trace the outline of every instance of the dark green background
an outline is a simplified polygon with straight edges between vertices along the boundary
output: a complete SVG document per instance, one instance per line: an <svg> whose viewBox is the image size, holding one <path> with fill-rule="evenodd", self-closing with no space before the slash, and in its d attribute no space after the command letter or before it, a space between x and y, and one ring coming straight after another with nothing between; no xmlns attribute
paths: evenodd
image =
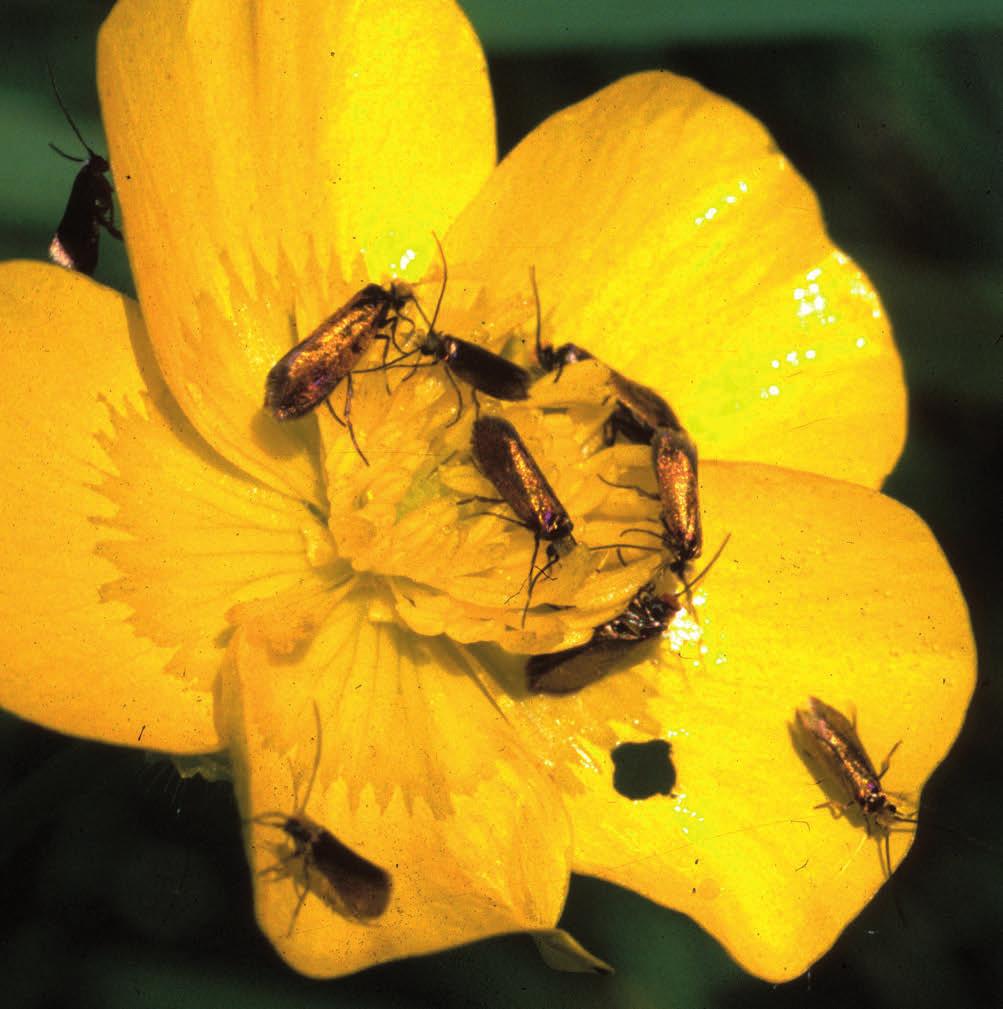
<svg viewBox="0 0 1003 1009"><path fill-rule="evenodd" d="M1003 180L999 171L1003 120L1003 18L996 3L863 2L633 3L625 16L602 4L502 4L480 0L469 8L490 55L503 152L551 112L632 71L660 66L690 75L757 113L819 193L833 235L870 273L890 312L906 367L911 399L909 445L886 490L926 518L955 567L970 606L983 664L965 733L924 794L924 820L913 852L898 874L809 975L778 989L746 976L690 921L608 885L576 878L563 924L619 970L612 979L556 974L543 966L526 938L506 938L324 984L303 980L282 965L253 925L250 889L231 792L226 785L180 780L170 766L134 752L69 740L5 716L0 723L0 1001L9 1006L123 1007L434 1006L622 1007L989 1006L1003 994L1003 857L1001 853L999 503L1003 360ZM75 172L45 144L73 145L47 86L46 56L92 145L102 150L94 85L94 39L108 2L7 0L0 15L0 257L43 258ZM120 246L105 240L97 278L128 290L128 268Z"/></svg>

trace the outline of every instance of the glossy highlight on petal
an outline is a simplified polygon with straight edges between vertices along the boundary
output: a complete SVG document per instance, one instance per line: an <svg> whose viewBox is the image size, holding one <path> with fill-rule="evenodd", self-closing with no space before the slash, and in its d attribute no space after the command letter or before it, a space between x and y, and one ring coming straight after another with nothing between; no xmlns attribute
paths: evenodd
<svg viewBox="0 0 1003 1009"><path fill-rule="evenodd" d="M795 977L822 955L886 879L879 839L869 839L859 818L816 808L829 798L819 766L807 759L791 732L795 709L814 693L857 713L860 736L878 761L901 739L883 783L918 807L921 789L956 737L974 686L974 656L965 606L945 560L924 525L905 508L863 487L758 465L704 462L701 483L706 535L712 544L731 534L726 549L693 595L697 634L675 636L671 628L659 648L631 668L611 675L568 698L495 696L530 747L555 767L575 826L575 869L619 883L696 918L747 970L776 982ZM671 794L631 801L615 791L613 749L620 743L654 740L669 742L676 777ZM913 827L890 835L892 866L898 866L912 842Z"/></svg>
<svg viewBox="0 0 1003 1009"><path fill-rule="evenodd" d="M18 263L0 268L0 326L11 353L0 589L0 700L14 712L64 731L190 755L228 748L262 931L294 969L321 979L507 932L529 931L556 968L606 974L610 968L557 926L572 869L613 881L693 917L749 972L780 982L815 962L909 852L913 825L897 821L883 862L867 819L838 796L841 768L803 745L796 712L814 696L855 720L860 782L894 749L883 787L919 815L921 788L957 736L973 688L974 658L966 610L946 561L922 521L876 492L904 441L905 389L887 318L869 279L828 239L816 199L759 123L731 103L669 73L637 74L546 120L497 167L486 61L461 10L446 0L381 4L121 0L102 29L98 69L112 164L140 305L57 269Z"/></svg>
<svg viewBox="0 0 1003 1009"><path fill-rule="evenodd" d="M548 341L572 340L630 378L652 387L670 402L706 457L757 460L880 486L901 450L905 428L905 396L900 363L880 301L862 271L828 239L816 198L758 122L730 102L670 73L645 73L626 78L547 120L510 154L446 236L445 244L468 302L499 303L521 295L524 300L523 343L531 347L534 310L528 273L535 269Z"/></svg>

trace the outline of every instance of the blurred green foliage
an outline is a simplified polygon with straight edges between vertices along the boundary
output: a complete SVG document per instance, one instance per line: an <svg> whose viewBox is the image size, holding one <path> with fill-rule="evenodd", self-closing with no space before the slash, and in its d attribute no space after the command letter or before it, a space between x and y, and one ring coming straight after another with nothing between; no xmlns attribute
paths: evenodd
<svg viewBox="0 0 1003 1009"><path fill-rule="evenodd" d="M134 753L58 737L8 717L0 719L0 900L7 913L0 928L0 973L6 1006L140 1007L421 1006L715 1007L988 1006L1001 1002L1003 968L996 947L1003 928L1001 692L998 674L1003 645L998 549L1003 371L1003 144L1003 10L988 2L928 3L876 0L869 3L701 2L606 4L471 2L468 8L488 47L503 151L551 112L630 72L659 66L690 75L757 113L819 193L833 235L871 273L895 325L912 395L909 444L886 489L919 512L939 536L968 597L983 664L979 687L963 737L927 790L917 844L902 869L810 975L777 989L745 976L691 921L603 883L575 879L563 925L619 971L609 980L551 973L525 937L505 938L323 984L302 980L284 967L255 928L236 810L227 785L180 780L170 767ZM94 41L107 1L6 0L0 20L0 257L42 258L77 169L48 151L48 141L72 150L75 142L48 90L47 58L90 146L104 151L94 85ZM104 239L97 279L123 290L132 290L123 248Z"/></svg>
<svg viewBox="0 0 1003 1009"><path fill-rule="evenodd" d="M842 0L705 0L620 0L615 4L597 2L571 3L566 0L470 0L463 4L487 49L493 52L519 53L623 47L632 49L656 39L668 44L698 41L709 45L749 41L815 37L867 36L879 31L919 33L991 27L999 24L1000 8L993 0L869 0L865 3Z"/></svg>

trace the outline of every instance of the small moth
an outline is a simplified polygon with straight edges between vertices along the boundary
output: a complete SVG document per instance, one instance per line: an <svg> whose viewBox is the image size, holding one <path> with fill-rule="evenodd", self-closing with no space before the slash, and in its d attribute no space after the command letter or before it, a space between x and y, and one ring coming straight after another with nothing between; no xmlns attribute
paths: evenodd
<svg viewBox="0 0 1003 1009"><path fill-rule="evenodd" d="M665 566L682 579L691 562L701 555L703 542L699 502L696 446L684 430L664 427L656 430L651 440L652 460L658 491L656 495L641 488L604 481L611 486L632 490L660 502L661 533L641 528L629 528L622 531L655 537L672 558ZM622 543L594 546L589 549L632 549L654 552L660 548L641 544Z"/></svg>
<svg viewBox="0 0 1003 1009"><path fill-rule="evenodd" d="M408 378L420 367L442 364L458 398L457 416L447 426L457 423L462 413L462 395L456 381L457 377L474 389L475 405L477 391L504 401L520 401L528 399L531 376L527 370L495 353L466 340L437 331L435 326L442 303L448 276L446 261L441 245L436 238L443 266L443 277L436 306L431 319L426 318L416 302L419 311L425 319L427 331L417 348L404 355L408 357L416 353L434 360L428 365L414 364Z"/></svg>
<svg viewBox="0 0 1003 1009"><path fill-rule="evenodd" d="M657 430L652 440L652 458L661 506L660 518L663 528L663 545L674 554L675 560L671 570L678 572L684 570L691 561L699 557L702 551L702 532L698 497L697 452L695 445L684 430L663 427Z"/></svg>
<svg viewBox="0 0 1003 1009"><path fill-rule="evenodd" d="M534 547L531 560L527 597L522 618L524 624L536 582L557 563L563 550L574 545L572 521L512 424L499 417L487 416L475 419L472 435L472 453L477 464L518 518L518 523L534 535ZM536 562L541 541L546 541L547 563L537 571Z"/></svg>
<svg viewBox="0 0 1003 1009"><path fill-rule="evenodd" d="M308 816L306 810L319 767L321 748L321 722L318 707L314 704L317 733L317 745L311 775L302 801L292 813L266 812L255 817L249 822L282 830L292 844L291 850L277 846L277 862L261 871L261 876L279 880L288 878L302 885L289 927L290 936L308 893L313 893L338 914L361 923L370 922L380 917L387 909L392 891L392 878L387 872L348 847L326 828Z"/></svg>
<svg viewBox="0 0 1003 1009"><path fill-rule="evenodd" d="M368 461L358 444L351 421L352 372L375 340L380 339L393 344L402 307L414 298L410 286L395 282L385 288L373 283L365 286L276 362L266 376L264 405L279 422L296 419L306 415L326 400L340 383L347 378L347 386L344 421L356 450L368 466Z"/></svg>
<svg viewBox="0 0 1003 1009"><path fill-rule="evenodd" d="M420 354L434 358L445 367L446 373L460 397L455 378L460 378L475 390L497 399L512 401L526 400L529 396L530 374L525 369L501 356L465 340L430 329L426 334L419 348ZM460 410L456 418L451 424L459 420Z"/></svg>
<svg viewBox="0 0 1003 1009"><path fill-rule="evenodd" d="M603 434L606 445L614 445L619 435L628 442L641 445L650 444L658 430L667 429L682 432L683 428L676 414L665 400L650 388L627 378L610 368L609 383L618 405L603 424Z"/></svg>
<svg viewBox="0 0 1003 1009"><path fill-rule="evenodd" d="M82 164L75 178L64 213L48 248L49 258L58 265L91 276L97 267L99 245L99 229L103 228L115 238L122 240L122 232L116 227L113 199L113 188L107 177L110 167L108 160L89 147L62 100L50 66L50 79L56 99L68 123L88 155L86 159L68 154L53 144L49 145L56 153L70 161Z"/></svg>
<svg viewBox="0 0 1003 1009"><path fill-rule="evenodd" d="M856 732L855 726L842 713L815 697L810 697L807 707L796 709L796 722L814 755L845 790L849 800L843 805L829 801L819 805L842 811L856 805L860 809L868 835L883 832L885 843L885 867L887 874L891 873L890 849L888 828L897 822L916 823L914 819L902 816L883 788L881 781L889 766L891 757L902 741L895 744L883 762L880 770L876 770Z"/></svg>

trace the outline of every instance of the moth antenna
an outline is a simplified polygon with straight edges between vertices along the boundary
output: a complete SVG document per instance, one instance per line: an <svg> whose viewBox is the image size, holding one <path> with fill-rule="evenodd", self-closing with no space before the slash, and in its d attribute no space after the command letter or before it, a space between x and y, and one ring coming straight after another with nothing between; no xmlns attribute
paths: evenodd
<svg viewBox="0 0 1003 1009"><path fill-rule="evenodd" d="M663 534L657 531L635 527L627 528L621 531L621 536L631 533L638 533L653 536L659 540L663 540Z"/></svg>
<svg viewBox="0 0 1003 1009"><path fill-rule="evenodd" d="M51 64L47 60L46 64L53 92L58 104L71 128L85 149L91 157L97 157L96 152L89 147L75 123L62 99L56 84L54 73Z"/></svg>
<svg viewBox="0 0 1003 1009"><path fill-rule="evenodd" d="M644 496L657 500L658 495L651 493L636 485L625 485L617 483L607 479L601 474L596 474L599 480L608 486L619 489L632 490L637 492Z"/></svg>
<svg viewBox="0 0 1003 1009"><path fill-rule="evenodd" d="M895 822L900 823L918 824L919 822L918 817L905 817L895 812L894 817Z"/></svg>
<svg viewBox="0 0 1003 1009"><path fill-rule="evenodd" d="M49 142L48 146L59 155L68 160L77 163L84 163L86 159L70 155L51 142Z"/></svg>
<svg viewBox="0 0 1003 1009"><path fill-rule="evenodd" d="M428 317L422 308L420 304L416 298L414 300L414 304L427 328L428 329L430 328L431 324Z"/></svg>
<svg viewBox="0 0 1003 1009"><path fill-rule="evenodd" d="M686 593L688 596L691 591L704 577L714 565L720 557L731 537L730 531L724 539L709 562L705 566L691 581L687 582L683 579L684 588L672 595L676 596Z"/></svg>
<svg viewBox="0 0 1003 1009"><path fill-rule="evenodd" d="M313 706L316 726L317 738L317 742L312 769L302 804L297 807L300 813L304 813L309 801L319 768L321 753L321 742L322 724L318 705L314 699Z"/></svg>
<svg viewBox="0 0 1003 1009"><path fill-rule="evenodd" d="M305 879L302 888L297 895L297 902L290 920L289 928L287 932L287 938L291 937L298 917L309 891L308 872L307 864L305 862L303 868Z"/></svg>
<svg viewBox="0 0 1003 1009"><path fill-rule="evenodd" d="M882 762L881 768L877 776L879 782L887 772L890 766L891 759L894 754L903 741L900 739L895 743Z"/></svg>
<svg viewBox="0 0 1003 1009"><path fill-rule="evenodd" d="M358 368L352 370L354 375L399 369L418 367L431 367L437 365L438 361L420 365L404 364L400 363L408 360L420 351L416 350L403 352L400 357L390 360L386 363L367 368Z"/></svg>
<svg viewBox="0 0 1003 1009"><path fill-rule="evenodd" d="M841 875L849 866L869 838L869 835L864 834L860 839L858 844L854 850L840 868L837 873L837 875ZM879 850L879 862L880 860L880 848Z"/></svg>
<svg viewBox="0 0 1003 1009"><path fill-rule="evenodd" d="M647 552L658 553L662 553L662 548L653 546L636 544L631 544L621 543L604 544L592 546L588 546L587 549L594 551L605 549L635 549Z"/></svg>
<svg viewBox="0 0 1003 1009"><path fill-rule="evenodd" d="M531 265L529 270L530 276L530 281L533 293L535 304L535 318L536 322L535 337L535 343L538 362L541 359L542 350L541 337L541 309L536 277L535 265Z"/></svg>
<svg viewBox="0 0 1003 1009"><path fill-rule="evenodd" d="M436 304L431 321L429 321L422 311L421 313L427 324L429 332L433 332L436 323L443 299L448 277L448 267L443 248L439 239L435 232L431 232L437 246L443 266L443 273L442 282Z"/></svg>

